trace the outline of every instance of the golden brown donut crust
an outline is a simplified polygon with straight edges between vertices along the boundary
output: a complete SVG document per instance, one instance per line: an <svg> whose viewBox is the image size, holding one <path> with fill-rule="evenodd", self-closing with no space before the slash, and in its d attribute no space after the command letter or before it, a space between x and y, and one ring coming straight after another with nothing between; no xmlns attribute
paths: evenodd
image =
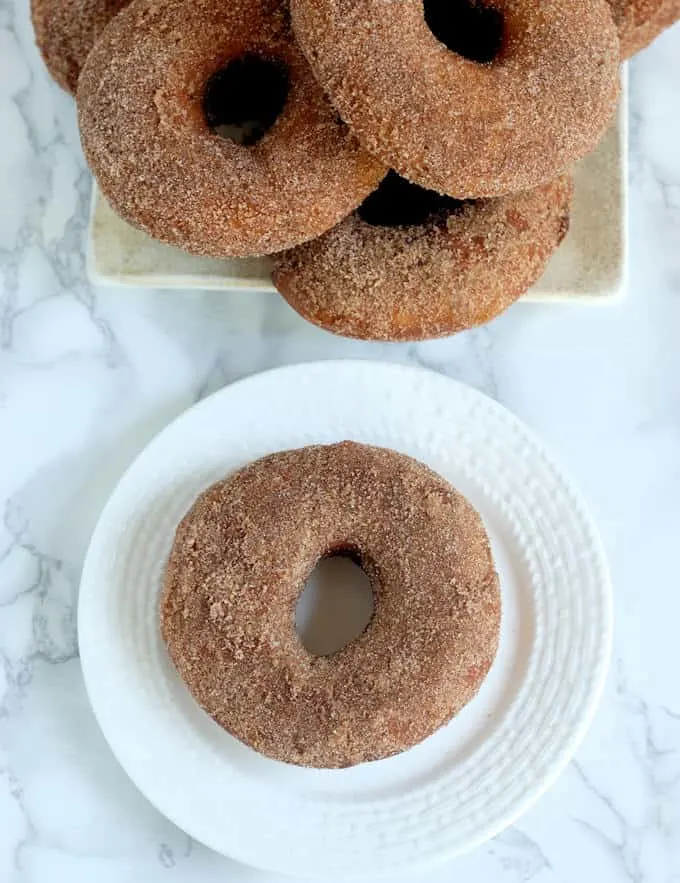
<svg viewBox="0 0 680 883"><path fill-rule="evenodd" d="M363 144L400 174L421 186L462 199L495 196L531 188L559 176L596 146L612 118L618 93L619 42L606 0L485 0L485 5L498 9L504 16L504 39L499 57L490 64L478 64L451 51L435 38L425 22L421 0L291 0L292 22L300 44L322 85Z"/></svg>
<svg viewBox="0 0 680 883"><path fill-rule="evenodd" d="M80 72L96 40L116 14L128 4L131 0L31 0L31 14L37 45L49 73L60 86L70 93L75 93Z"/></svg>
<svg viewBox="0 0 680 883"><path fill-rule="evenodd" d="M417 461L389 450L348 442L283 452L258 460L203 493L180 524L168 564L161 603L161 627L172 661L196 700L221 725L256 751L278 760L311 767L342 767L386 757L414 746L452 718L476 694L496 654L500 623L500 593L486 532L477 511L448 482ZM316 657L305 650L294 629L295 604L310 572L322 556L344 550L360 558L374 591L374 615L363 634L332 656Z"/></svg>
<svg viewBox="0 0 680 883"><path fill-rule="evenodd" d="M428 339L448 335L489 321L516 301L543 274L546 264L568 231L573 184L570 175L533 190L496 199L465 203L457 213L436 216L419 226L393 227L368 225L356 212L320 239L275 256L274 284L290 305L308 321L335 333L356 338L393 341Z"/></svg>
<svg viewBox="0 0 680 883"><path fill-rule="evenodd" d="M106 198L120 216L154 237L194 253L220 257L262 254L292 246L324 232L353 210L378 183L386 169L360 146L346 126L339 121L294 41L284 3L275 0L135 0L112 22L91 53L80 77L78 91L79 119L84 153ZM203 96L209 79L232 60L250 53L285 63L290 83L288 98L276 122L254 146L243 146L212 133L203 114Z"/></svg>
<svg viewBox="0 0 680 883"><path fill-rule="evenodd" d="M621 46L621 57L626 60L648 46L664 30L680 20L680 0L609 0L615 23L618 29Z"/></svg>

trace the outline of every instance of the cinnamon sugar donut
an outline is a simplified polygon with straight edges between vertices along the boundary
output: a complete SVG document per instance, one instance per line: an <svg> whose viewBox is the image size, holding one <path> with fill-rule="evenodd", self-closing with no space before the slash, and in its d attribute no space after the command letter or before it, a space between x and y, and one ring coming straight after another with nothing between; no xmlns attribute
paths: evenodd
<svg viewBox="0 0 680 883"><path fill-rule="evenodd" d="M375 194L368 198L359 210L319 239L275 256L274 284L291 306L309 321L335 333L357 338L381 340L416 340L445 336L489 321L519 298L542 274L549 259L568 231L573 182L569 175L532 190L492 200L460 202L421 189L390 173Z"/></svg>
<svg viewBox="0 0 680 883"><path fill-rule="evenodd" d="M88 58L78 84L79 119L84 153L106 198L119 215L152 236L194 253L217 256L241 256L272 252L318 236L354 209L386 173L381 163L366 152L337 117L292 37L285 3L278 0L135 0L113 20ZM252 69L254 61L277 74L272 89L283 106L273 125L254 143L240 143L216 134L206 117L221 101L211 97L215 83L229 81L233 64ZM223 99L238 102L250 86L246 83L240 93L233 88Z"/></svg>
<svg viewBox="0 0 680 883"><path fill-rule="evenodd" d="M31 15L38 48L50 74L57 83L70 93L75 93L80 71L97 39L114 16L128 4L131 0L31 0Z"/></svg>
<svg viewBox="0 0 680 883"><path fill-rule="evenodd" d="M256 751L281 761L312 767L343 767L392 755L415 745L451 719L476 694L494 659L499 636L500 594L487 535L479 515L461 494L420 462L389 450L349 442L282 452L260 459L202 493L178 528L167 569L161 604L161 626L171 659L195 699L222 726ZM371 580L375 611L364 633L331 656L312 656L295 634L295 603L317 561L328 555L347 555L359 562Z"/></svg>
<svg viewBox="0 0 680 883"><path fill-rule="evenodd" d="M606 0L485 0L484 6L500 17L499 49L492 61L477 62L451 50L436 38L426 22L422 0L291 0L292 23L300 44L323 87L363 144L403 176L422 186L458 198L490 197L531 188L557 177L594 148L610 123L618 93L619 42ZM477 0L463 0L466 8L481 6ZM455 19L449 30L456 37ZM448 1L455 11L461 4Z"/></svg>
<svg viewBox="0 0 680 883"><path fill-rule="evenodd" d="M680 0L609 0L615 23L618 29L621 46L621 55L623 59L628 59L646 47L664 30L680 19Z"/></svg>

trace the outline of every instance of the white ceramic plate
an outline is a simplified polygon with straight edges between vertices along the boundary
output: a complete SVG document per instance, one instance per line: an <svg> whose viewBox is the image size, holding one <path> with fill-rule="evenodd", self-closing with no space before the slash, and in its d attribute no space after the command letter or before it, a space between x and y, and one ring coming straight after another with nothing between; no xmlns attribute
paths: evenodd
<svg viewBox="0 0 680 883"><path fill-rule="evenodd" d="M526 301L570 301L607 303L624 293L626 282L627 249L627 73L623 66L621 99L616 120L595 153L579 164L575 171L575 192L570 232L551 262L545 275L525 296ZM94 192L88 244L88 265L91 278L96 283L162 288L274 291L270 278L271 264L267 258L221 260L196 257L153 240L118 217L95 188Z"/></svg>
<svg viewBox="0 0 680 883"><path fill-rule="evenodd" d="M189 410L156 438L128 470L107 505L94 534L84 567L79 604L80 650L87 688L100 726L125 771L154 805L194 838L245 863L292 875L342 879L382 876L432 865L477 846L512 822L551 784L574 752L591 719L603 685L611 641L611 597L606 562L599 539L581 498L536 438L523 424L491 399L446 377L416 369L379 363L352 361L300 365L264 373L227 387ZM196 705L169 662L157 625L158 593L175 526L200 490L243 464L276 450L348 439L394 448L419 458L459 487L482 513L490 532L502 583L503 619L499 654L478 696L446 727L401 756L340 771L306 770L263 758L227 734Z"/></svg>

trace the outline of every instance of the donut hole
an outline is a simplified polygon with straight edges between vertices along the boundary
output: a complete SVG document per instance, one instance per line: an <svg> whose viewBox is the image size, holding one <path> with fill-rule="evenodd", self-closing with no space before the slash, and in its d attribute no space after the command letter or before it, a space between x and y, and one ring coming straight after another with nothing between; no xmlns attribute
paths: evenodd
<svg viewBox="0 0 680 883"><path fill-rule="evenodd" d="M289 79L287 67L281 60L262 57L254 54L247 54L229 62L226 66L217 71L207 82L203 99L203 111L208 126L218 136L244 146L256 144L274 124L281 113L288 97Z"/></svg>
<svg viewBox="0 0 680 883"><path fill-rule="evenodd" d="M483 4L477 0L424 0L424 13L425 21L433 35L450 50L472 61L483 63L490 63L500 54L504 37L504 22L502 13L497 9Z"/></svg>
<svg viewBox="0 0 680 883"><path fill-rule="evenodd" d="M300 641L308 652L316 656L328 656L342 649L362 634L367 627L373 615L373 594L370 580L359 564L356 556L349 552L329 555L320 560L308 578L296 605L295 614L295 628Z"/></svg>
<svg viewBox="0 0 680 883"><path fill-rule="evenodd" d="M375 191L365 199L358 210L359 217L365 222L373 226L397 227L419 225L438 217L444 217L460 211L466 203L421 187L406 180L391 170Z"/></svg>

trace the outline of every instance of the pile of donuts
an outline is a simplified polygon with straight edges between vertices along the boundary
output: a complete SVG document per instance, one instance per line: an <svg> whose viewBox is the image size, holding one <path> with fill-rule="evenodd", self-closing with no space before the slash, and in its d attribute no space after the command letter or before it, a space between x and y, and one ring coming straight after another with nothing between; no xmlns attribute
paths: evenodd
<svg viewBox="0 0 680 883"><path fill-rule="evenodd" d="M102 193L121 218L155 238L194 254L221 257L273 255L273 283L290 305L308 320L335 333L366 339L413 340L443 336L486 322L503 311L537 281L569 228L573 166L595 148L611 122L617 100L619 65L680 17L680 0L289 0L32 0L32 16L39 49L54 79L77 97L82 146Z"/></svg>

